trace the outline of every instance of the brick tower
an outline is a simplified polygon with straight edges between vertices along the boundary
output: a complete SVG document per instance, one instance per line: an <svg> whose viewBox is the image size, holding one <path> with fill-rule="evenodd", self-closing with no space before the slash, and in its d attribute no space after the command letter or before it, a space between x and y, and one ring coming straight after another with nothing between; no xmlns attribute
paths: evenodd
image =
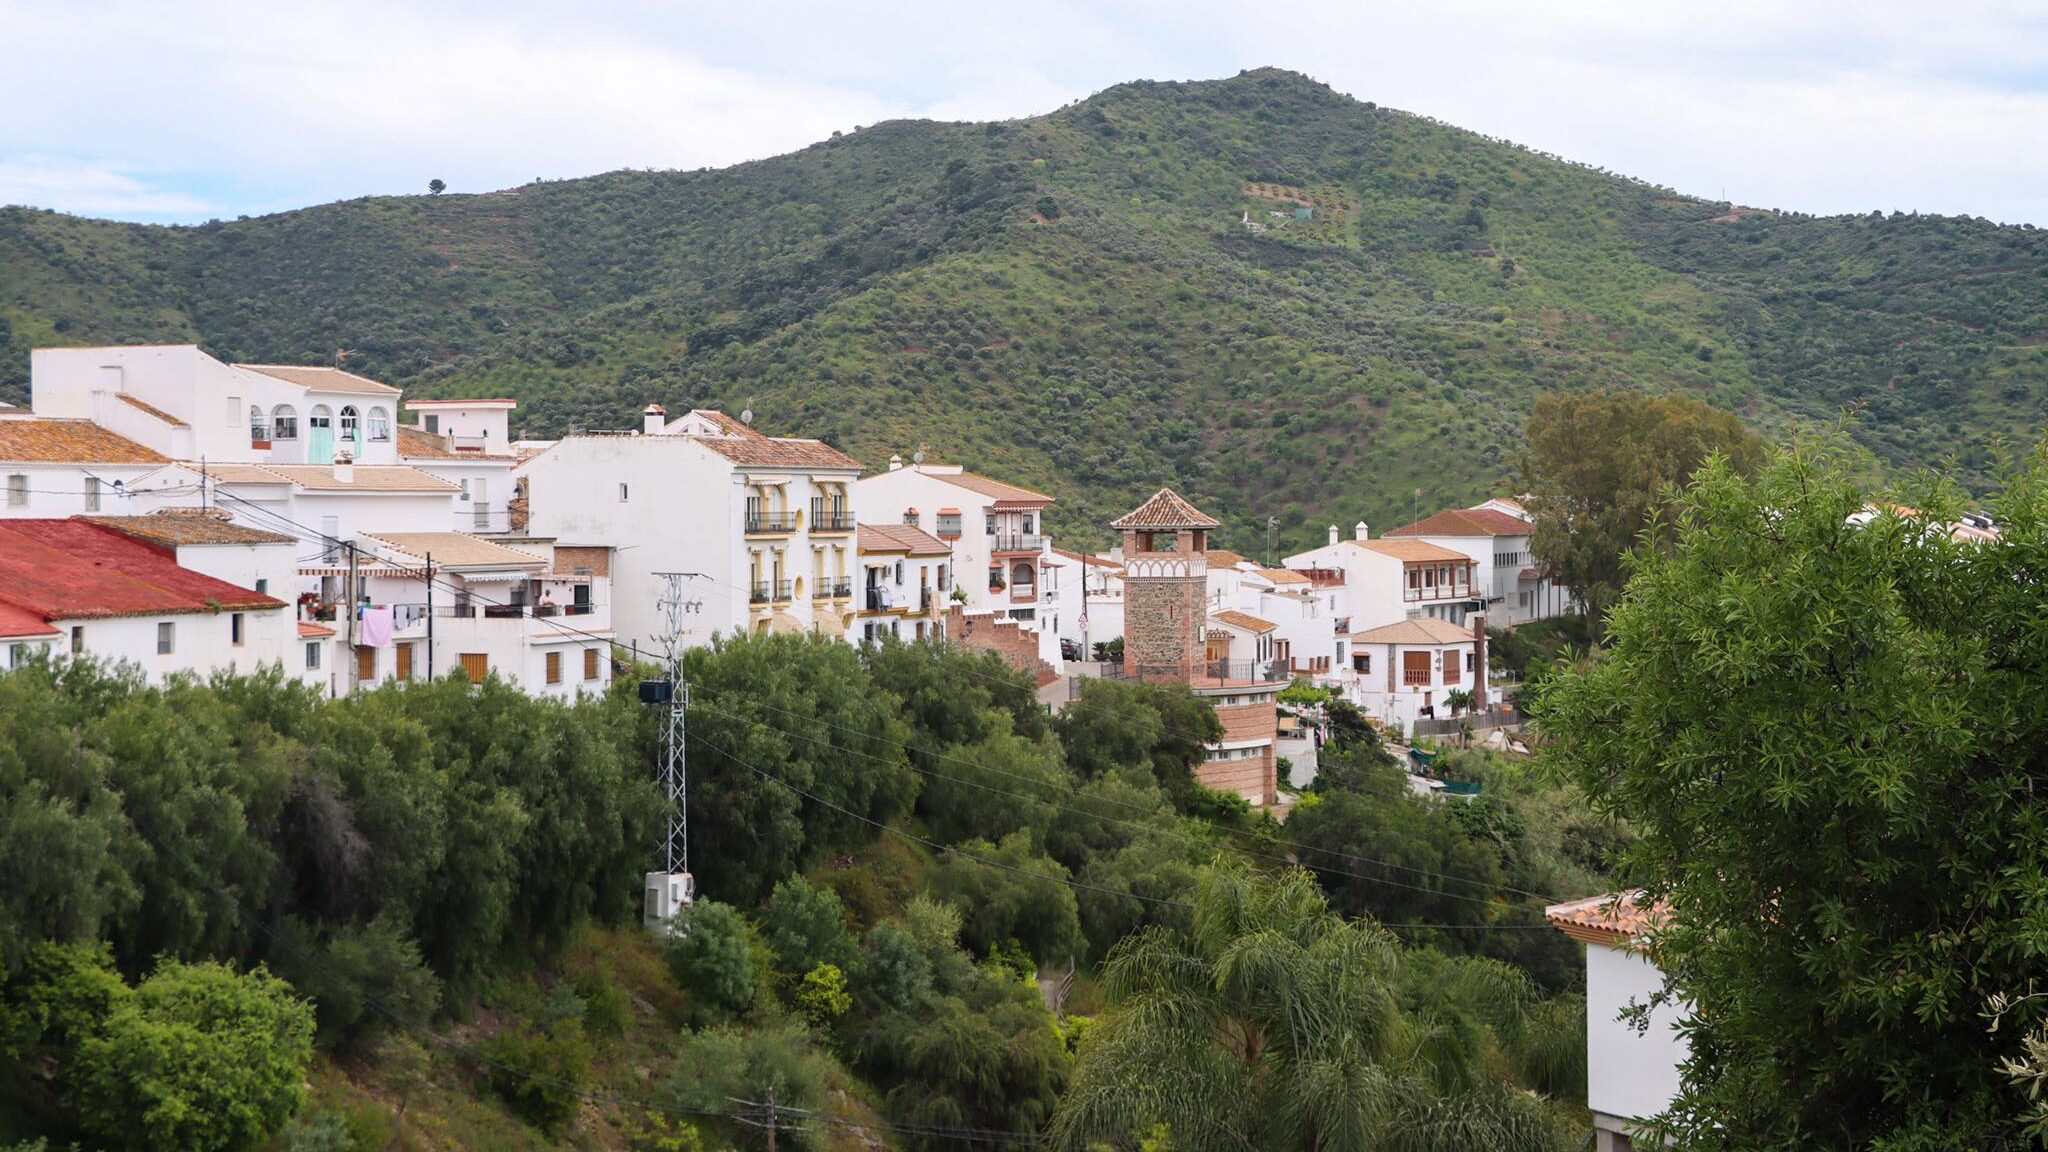
<svg viewBox="0 0 2048 1152"><path fill-rule="evenodd" d="M1208 533L1219 525L1168 488L1162 488L1142 505L1110 524L1122 534L1125 598L1124 673L1130 677L1191 679L1203 662L1207 595L1206 549Z"/></svg>

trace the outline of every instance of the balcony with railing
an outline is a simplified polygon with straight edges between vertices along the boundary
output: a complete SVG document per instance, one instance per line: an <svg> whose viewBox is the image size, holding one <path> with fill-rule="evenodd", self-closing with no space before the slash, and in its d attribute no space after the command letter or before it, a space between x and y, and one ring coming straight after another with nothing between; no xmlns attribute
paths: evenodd
<svg viewBox="0 0 2048 1152"><path fill-rule="evenodd" d="M781 580L772 582L770 589L773 602L779 603L791 601L794 597L793 582L789 580Z"/></svg>
<svg viewBox="0 0 2048 1152"><path fill-rule="evenodd" d="M510 510L505 504L493 505L483 501L477 501L464 506L459 505L454 515L454 526L457 531L476 533L501 533L510 531Z"/></svg>
<svg viewBox="0 0 2048 1152"><path fill-rule="evenodd" d="M797 514L793 512L749 511L745 518L745 533L752 535L790 534L796 530L797 522Z"/></svg>
<svg viewBox="0 0 2048 1152"><path fill-rule="evenodd" d="M1023 603L1035 603L1037 599L1037 585L1033 582L1012 581L1009 587L1009 599L1012 604Z"/></svg>
<svg viewBox="0 0 2048 1152"><path fill-rule="evenodd" d="M940 513L936 516L935 535L946 540L957 540L962 534L962 516L957 513Z"/></svg>
<svg viewBox="0 0 2048 1152"><path fill-rule="evenodd" d="M750 585L749 600L750 604L758 605L770 603L772 587L770 582L757 581Z"/></svg>
<svg viewBox="0 0 2048 1152"><path fill-rule="evenodd" d="M990 537L990 546L993 553L1037 553L1042 551L1046 537L1042 534L1014 532L997 532Z"/></svg>
<svg viewBox="0 0 2048 1152"><path fill-rule="evenodd" d="M433 614L441 618L468 619L541 619L585 617L597 614L598 606L589 603L551 604L459 603L435 606Z"/></svg>
<svg viewBox="0 0 2048 1152"><path fill-rule="evenodd" d="M810 532L815 533L840 533L853 531L854 526L854 515L842 504L833 504L819 498L813 498L810 503Z"/></svg>
<svg viewBox="0 0 2048 1152"><path fill-rule="evenodd" d="M1127 665L1109 662L1100 666L1102 678L1145 682L1171 682L1184 683L1196 688L1225 688L1290 683L1292 677L1284 662L1266 661L1197 660L1188 665L1164 664Z"/></svg>

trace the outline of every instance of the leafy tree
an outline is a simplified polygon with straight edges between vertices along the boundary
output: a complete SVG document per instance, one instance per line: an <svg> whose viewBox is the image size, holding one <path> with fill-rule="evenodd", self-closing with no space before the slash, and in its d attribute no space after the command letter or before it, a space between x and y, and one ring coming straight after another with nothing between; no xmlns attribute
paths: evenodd
<svg viewBox="0 0 2048 1152"><path fill-rule="evenodd" d="M724 1021L744 1012L753 1004L757 988L754 931L735 907L714 901L699 899L677 916L668 953L670 972L688 995L691 1019L700 1024Z"/></svg>
<svg viewBox="0 0 2048 1152"><path fill-rule="evenodd" d="M819 965L850 966L855 952L854 940L845 923L845 913L838 896L830 889L812 885L801 877L792 877L777 884L761 916L761 934L779 972L795 976L809 971Z"/></svg>
<svg viewBox="0 0 2048 1152"><path fill-rule="evenodd" d="M1186 804L1195 790L1193 770L1205 760L1207 745L1221 739L1222 728L1212 706L1180 685L1133 683L1091 678L1081 680L1081 695L1054 722L1069 768L1085 781L1131 764L1149 764L1160 787L1179 804Z"/></svg>
<svg viewBox="0 0 2048 1152"><path fill-rule="evenodd" d="M797 1005L812 1022L825 1026L850 1010L853 1003L843 971L835 965L827 963L818 966L805 975L796 996Z"/></svg>
<svg viewBox="0 0 2048 1152"><path fill-rule="evenodd" d="M1711 457L1724 456L1738 472L1749 472L1762 460L1761 440L1735 416L1682 394L1655 396L1627 391L1549 394L1536 401L1526 427L1528 447L1518 479L1536 521L1530 548L1548 576L1566 586L1586 609L1595 640L1606 612L1619 595L1625 578L1623 559L1654 520L1668 486L1681 483Z"/></svg>
<svg viewBox="0 0 2048 1152"><path fill-rule="evenodd" d="M313 1007L293 995L289 986L260 967L244 974L222 964L165 962L130 995L119 999L99 1029L78 1047L76 1085L85 1126L111 1148L208 1151L249 1148L283 1129L301 1104L314 1031Z"/></svg>
<svg viewBox="0 0 2048 1152"><path fill-rule="evenodd" d="M440 982L423 961L416 945L392 917L384 916L362 926L342 925L329 929L319 941L311 941L301 925L287 924L286 933L297 938L280 963L280 971L317 1004L318 1041L324 1048L364 1048L391 1027L421 1027L429 1020L440 1002Z"/></svg>
<svg viewBox="0 0 2048 1152"><path fill-rule="evenodd" d="M1671 1120L1687 1146L1937 1148L2025 1145L2024 1096L1999 1071L2045 1017L2039 1001L2016 1001L1995 1033L1983 1017L1994 1001L2033 990L2048 910L2048 819L2035 780L2048 729L2048 644L2038 627L2041 565L2048 559L2048 464L2033 456L1994 505L2005 532L1992 544L1956 543L1941 526L1957 513L1957 495L1943 483L1873 500L1922 510L1862 520L1867 500L1837 444L1796 442L1751 481L1725 461L1703 470L1670 513L1671 549L1638 549L1629 589L1611 614L1607 655L1546 681L1536 708L1554 757L1603 812L1626 816L1638 838L1623 850L1623 869L1671 913L1651 946L1688 1023L1691 1051Z"/></svg>
<svg viewBox="0 0 2048 1152"><path fill-rule="evenodd" d="M430 195L438 196L445 191L447 186L444 181L438 178L434 178L429 181L428 188Z"/></svg>
<svg viewBox="0 0 2048 1152"><path fill-rule="evenodd" d="M882 923L869 930L866 948L856 972L855 989L863 997L884 1006L901 1009L911 1007L933 984L933 967L910 932L892 923Z"/></svg>
<svg viewBox="0 0 2048 1152"><path fill-rule="evenodd" d="M721 1114L752 1111L759 1118L771 1098L778 1109L819 1110L824 1104L833 1066L829 1058L816 1050L800 1025L788 1024L741 1033L726 1026L684 1035L677 1046L675 1072L663 1091L671 1105L682 1110ZM760 1125L706 1120L706 1127L720 1131L733 1146L764 1148L768 1138ZM824 1125L788 1125L778 1133L780 1145L806 1151L821 1148L825 1145Z"/></svg>
<svg viewBox="0 0 2048 1152"><path fill-rule="evenodd" d="M546 1022L517 1022L494 1037L482 1048L489 1062L489 1084L515 1115L547 1134L559 1133L580 1112L583 1086L589 1077L594 1051L576 1018Z"/></svg>
<svg viewBox="0 0 2048 1152"><path fill-rule="evenodd" d="M1055 1145L1073 1149L1137 1139L1162 1127L1173 1147L1284 1150L1328 1148L1563 1149L1567 1143L1539 1101L1488 1073L1488 1052L1525 1017L1529 991L1507 969L1477 961L1438 960L1413 973L1392 937L1364 922L1347 922L1328 909L1310 876L1298 870L1267 880L1238 867L1220 866L1204 878L1189 928L1147 927L1118 946L1102 976L1112 1005L1092 1029L1051 1132Z"/></svg>
<svg viewBox="0 0 2048 1152"><path fill-rule="evenodd" d="M945 856L933 870L928 885L932 895L958 909L963 914L962 943L979 956L1011 941L1019 943L1030 956L1042 962L1064 962L1081 942L1075 892L1067 886L1068 871L1056 862L1034 852L1025 834L1013 833L998 845L970 839Z"/></svg>

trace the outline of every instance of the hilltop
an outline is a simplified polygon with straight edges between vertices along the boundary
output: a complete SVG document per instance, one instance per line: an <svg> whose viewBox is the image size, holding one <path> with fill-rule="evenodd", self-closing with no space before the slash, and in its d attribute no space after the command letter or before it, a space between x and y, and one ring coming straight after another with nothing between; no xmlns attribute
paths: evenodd
<svg viewBox="0 0 2048 1152"><path fill-rule="evenodd" d="M765 431L818 435L872 462L916 446L1059 494L1061 528L1096 525L1163 481L1224 516L1240 547L1262 546L1265 516L1280 516L1283 545L1309 542L1327 521L1388 524L1496 489L1514 454L1525 409L1543 390L1609 384L1696 391L1773 429L1861 407L1857 436L1884 465L1955 463L1967 483L1984 482L1988 433L2036 436L2048 364L2048 233L1970 219L1896 215L1817 218L1706 201L1348 97L1296 74L1264 69L1214 82L1124 84L1045 116L993 124L882 123L785 156L710 172L621 172L474 195L375 197L188 229L113 223L24 209L0 210L0 400L25 394L28 348L54 343L193 339L232 359L320 361L347 347L351 367L427 395L515 395L527 435L632 424L645 401L754 409Z"/></svg>

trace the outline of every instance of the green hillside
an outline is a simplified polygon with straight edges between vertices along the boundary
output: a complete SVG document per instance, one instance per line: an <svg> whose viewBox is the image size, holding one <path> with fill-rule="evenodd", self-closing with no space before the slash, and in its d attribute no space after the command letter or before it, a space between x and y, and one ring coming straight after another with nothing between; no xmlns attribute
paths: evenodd
<svg viewBox="0 0 2048 1152"><path fill-rule="evenodd" d="M994 124L886 123L777 158L716 171L615 173L488 194L365 199L230 223L170 229L0 209L0 398L24 394L28 348L46 343L193 339L229 358L317 361L349 348L351 366L427 394L516 395L527 435L635 424L645 402L752 407L765 431L823 436L872 462L915 447L1056 492L1065 529L1099 523L1167 480L1226 518L1240 547L1262 544L1264 516L1279 515L1285 543L1308 543L1328 521L1385 524L1496 488L1535 394L1604 383L1697 390L1772 429L1861 406L1857 436L1886 464L1955 462L1967 482L1980 484L1991 459L1987 435L2035 436L2048 371L2048 233L1950 217L1807 217L1735 210L1345 97L1295 74L1263 70L1212 83L1129 83L1044 117Z"/></svg>

